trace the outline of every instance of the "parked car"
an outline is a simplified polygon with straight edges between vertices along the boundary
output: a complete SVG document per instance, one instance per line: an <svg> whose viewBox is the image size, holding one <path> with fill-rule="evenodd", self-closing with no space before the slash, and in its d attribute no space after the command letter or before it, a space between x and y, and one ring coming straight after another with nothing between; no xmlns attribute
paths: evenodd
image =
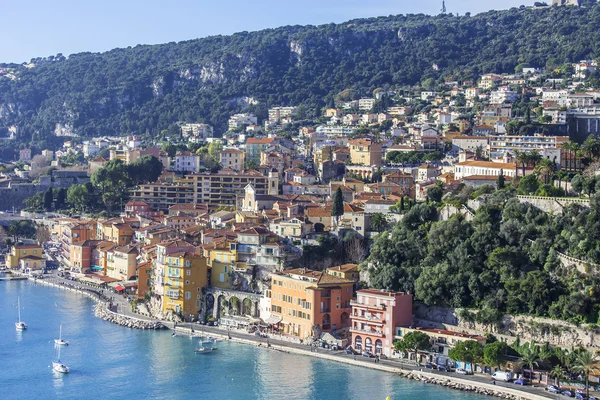
<svg viewBox="0 0 600 400"><path fill-rule="evenodd" d="M444 372L448 372L448 368L447 367L442 365L438 365L437 369L440 371Z"/></svg>
<svg viewBox="0 0 600 400"><path fill-rule="evenodd" d="M565 390L560 393L563 395L569 397L574 397L574 393L570 390Z"/></svg>
<svg viewBox="0 0 600 400"><path fill-rule="evenodd" d="M582 400L587 400L587 396L586 398L585 394L579 393L575 393L575 399Z"/></svg>
<svg viewBox="0 0 600 400"><path fill-rule="evenodd" d="M520 378L516 380L515 379L514 384L521 385L527 385L528 383L528 381L527 380L523 378Z"/></svg>
<svg viewBox="0 0 600 400"><path fill-rule="evenodd" d="M371 352L365 351L361 353L363 357L373 358L375 357Z"/></svg>
<svg viewBox="0 0 600 400"><path fill-rule="evenodd" d="M554 385L550 385L548 386L547 386L546 390L551 393L561 393L561 389Z"/></svg>
<svg viewBox="0 0 600 400"><path fill-rule="evenodd" d="M425 368L430 369L436 369L436 366L433 364L428 362L428 363L425 364Z"/></svg>
<svg viewBox="0 0 600 400"><path fill-rule="evenodd" d="M463 375L468 375L472 374L471 372L465 369L461 368L457 368L455 372L458 374Z"/></svg>
<svg viewBox="0 0 600 400"><path fill-rule="evenodd" d="M346 348L346 354L356 355L354 354L356 354L354 350L350 347Z"/></svg>
<svg viewBox="0 0 600 400"><path fill-rule="evenodd" d="M510 372L498 371L497 371L492 374L491 378L494 380L508 382L510 382L512 377Z"/></svg>
<svg viewBox="0 0 600 400"><path fill-rule="evenodd" d="M379 358L382 359L388 359L388 357L384 354L379 354Z"/></svg>

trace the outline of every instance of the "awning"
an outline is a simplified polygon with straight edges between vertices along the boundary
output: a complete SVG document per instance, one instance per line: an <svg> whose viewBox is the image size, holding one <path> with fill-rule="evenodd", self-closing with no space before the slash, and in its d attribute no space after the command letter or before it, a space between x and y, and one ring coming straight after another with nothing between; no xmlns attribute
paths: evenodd
<svg viewBox="0 0 600 400"><path fill-rule="evenodd" d="M277 324L282 321L282 317L277 315L271 315L265 322L268 324L274 325Z"/></svg>
<svg viewBox="0 0 600 400"><path fill-rule="evenodd" d="M115 288L116 291L122 291L126 289L123 286L119 285L118 284Z"/></svg>

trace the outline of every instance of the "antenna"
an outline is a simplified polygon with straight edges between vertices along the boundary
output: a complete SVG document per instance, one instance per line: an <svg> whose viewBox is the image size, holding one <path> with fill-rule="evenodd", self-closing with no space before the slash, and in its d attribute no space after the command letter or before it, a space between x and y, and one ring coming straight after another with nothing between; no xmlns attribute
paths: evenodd
<svg viewBox="0 0 600 400"><path fill-rule="evenodd" d="M442 6L441 13L445 14L446 13L446 9L445 0L442 1Z"/></svg>

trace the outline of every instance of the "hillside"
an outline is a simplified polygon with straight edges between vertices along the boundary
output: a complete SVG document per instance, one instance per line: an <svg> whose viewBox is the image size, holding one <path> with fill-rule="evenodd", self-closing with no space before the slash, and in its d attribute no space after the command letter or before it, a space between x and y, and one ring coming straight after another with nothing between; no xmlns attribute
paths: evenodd
<svg viewBox="0 0 600 400"><path fill-rule="evenodd" d="M48 146L57 124L84 136L135 133L158 135L165 130L174 130L176 121L207 122L214 125L216 133L223 133L229 115L247 108L263 117L269 105L303 105L300 111L308 117L314 116L343 89L354 88L358 94L367 95L378 87L416 83L425 79L467 79L489 72L511 72L517 64L525 62L535 66L559 66L564 63L600 56L600 5L587 8L569 7L493 11L473 16L450 16L402 15L349 21L345 23L319 26L291 26L250 33L244 32L228 36L217 36L177 43L116 49L102 54L84 53L33 60L34 66L11 66L16 79L0 77L0 136L6 136L8 126L19 126L18 143L32 142L35 147ZM247 106L246 96L258 100L258 105Z"/></svg>

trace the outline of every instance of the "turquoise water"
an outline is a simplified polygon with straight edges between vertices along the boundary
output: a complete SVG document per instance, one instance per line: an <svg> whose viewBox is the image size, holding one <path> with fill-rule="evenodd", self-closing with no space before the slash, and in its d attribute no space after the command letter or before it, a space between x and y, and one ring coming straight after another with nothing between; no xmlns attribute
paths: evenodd
<svg viewBox="0 0 600 400"><path fill-rule="evenodd" d="M92 312L94 303L82 295L24 281L0 282L0 357L4 367L0 373L0 399L189 399L357 399L382 400L389 396L393 399L413 400L436 399L453 400L457 399L480 400L484 397L411 381L390 374L307 357L287 354L229 342L219 342L217 352L197 356L193 351L198 342L185 337L172 337L168 331L155 332L131 330L97 319ZM71 368L71 373L63 375L53 373L49 367L53 356L53 339L58 337L61 322L63 326L63 338L71 343L62 349L61 360ZM30 326L26 332L18 333L14 326L17 314L16 305L18 295L21 299L22 319Z"/></svg>

